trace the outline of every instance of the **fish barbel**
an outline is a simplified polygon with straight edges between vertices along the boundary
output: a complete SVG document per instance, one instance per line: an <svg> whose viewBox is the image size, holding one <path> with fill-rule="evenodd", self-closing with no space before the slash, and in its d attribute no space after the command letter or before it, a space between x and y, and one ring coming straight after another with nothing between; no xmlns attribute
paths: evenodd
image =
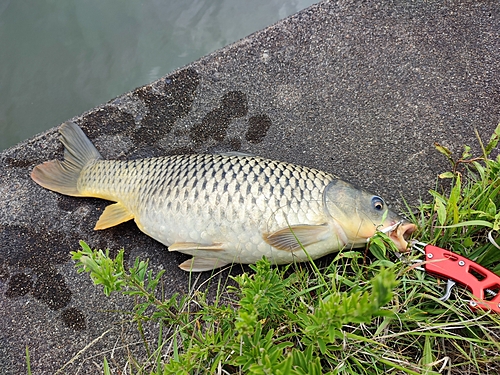
<svg viewBox="0 0 500 375"><path fill-rule="evenodd" d="M232 263L254 263L265 256L276 265L315 259L348 246L361 247L381 228L396 227L387 233L401 252L407 249L406 237L416 229L414 224L403 222L401 218L390 210L382 199L320 170L248 155L212 154L179 155L123 161L104 160L82 130L70 121L60 126L61 140L65 147L64 160L49 161L35 167L31 174L32 179L41 186L65 195L84 197L96 197L116 202L106 207L95 226L96 230L105 229L133 219L141 231L167 246L169 250L189 254L194 257L179 265L185 271L201 271L210 270Z"/></svg>

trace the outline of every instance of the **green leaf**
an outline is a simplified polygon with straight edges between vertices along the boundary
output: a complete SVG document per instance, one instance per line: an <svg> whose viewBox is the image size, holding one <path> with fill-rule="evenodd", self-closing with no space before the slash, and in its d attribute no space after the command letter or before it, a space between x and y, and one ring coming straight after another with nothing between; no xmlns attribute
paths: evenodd
<svg viewBox="0 0 500 375"><path fill-rule="evenodd" d="M29 349L28 345L26 345L25 355L25 359L27 367L27 374L30 375L32 374L31 369L31 365Z"/></svg>
<svg viewBox="0 0 500 375"><path fill-rule="evenodd" d="M445 226L441 226L438 228L456 228L470 226L483 226L489 228L493 228L493 224L491 222L482 220L469 220L471 221L466 221L450 225Z"/></svg>
<svg viewBox="0 0 500 375"><path fill-rule="evenodd" d="M495 203L494 203L490 198L486 209L486 213L491 216L494 217L497 213L497 208Z"/></svg>
<svg viewBox="0 0 500 375"><path fill-rule="evenodd" d="M440 200L435 199L435 205L434 209L436 210L438 217L438 222L441 226L445 224L446 223L447 213L446 207L444 203Z"/></svg>
<svg viewBox="0 0 500 375"><path fill-rule="evenodd" d="M486 156L488 156L491 152L492 150L496 148L500 139L500 123L499 123L491 136L487 146L486 145L485 150Z"/></svg>
<svg viewBox="0 0 500 375"><path fill-rule="evenodd" d="M492 227L493 230L498 232L500 229L500 211L495 215L494 220Z"/></svg>
<svg viewBox="0 0 500 375"><path fill-rule="evenodd" d="M464 247L472 247L474 244L474 242L470 236L465 238L464 238L462 243Z"/></svg>
<svg viewBox="0 0 500 375"><path fill-rule="evenodd" d="M103 359L103 367L104 375L110 375L111 373L108 362L105 356Z"/></svg>
<svg viewBox="0 0 500 375"><path fill-rule="evenodd" d="M467 145L464 145L464 150L462 154L461 159L465 160L470 158L471 156L471 147Z"/></svg>
<svg viewBox="0 0 500 375"><path fill-rule="evenodd" d="M449 171L447 172L445 172L438 175L439 178L441 179L445 179L454 178L455 176L455 174Z"/></svg>
<svg viewBox="0 0 500 375"><path fill-rule="evenodd" d="M438 151L444 155L448 158L451 158L452 153L447 147L443 146L436 142L435 141L434 145L437 151Z"/></svg>
<svg viewBox="0 0 500 375"><path fill-rule="evenodd" d="M429 375L438 375L439 373L432 370L432 368L436 361L433 351L435 340L429 336L425 336L424 346L420 363L422 367L422 374Z"/></svg>
<svg viewBox="0 0 500 375"><path fill-rule="evenodd" d="M384 242L382 238L375 236L370 239L370 250L373 255L379 260L386 260L387 258L386 254L387 250Z"/></svg>
<svg viewBox="0 0 500 375"><path fill-rule="evenodd" d="M453 218L453 224L457 223L459 220L459 216L458 203L461 196L461 174L456 174L455 182L450 195L448 202L446 206L447 210L447 215Z"/></svg>
<svg viewBox="0 0 500 375"><path fill-rule="evenodd" d="M320 337L318 337L317 340L318 345L320 350L322 354L325 354L327 351L327 349L325 341Z"/></svg>

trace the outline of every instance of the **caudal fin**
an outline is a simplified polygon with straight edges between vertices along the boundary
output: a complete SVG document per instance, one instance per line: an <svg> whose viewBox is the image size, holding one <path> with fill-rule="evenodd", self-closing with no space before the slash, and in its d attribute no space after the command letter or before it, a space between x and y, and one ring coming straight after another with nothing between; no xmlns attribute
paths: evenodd
<svg viewBox="0 0 500 375"><path fill-rule="evenodd" d="M31 178L37 183L43 187L60 193L65 195L78 196L84 196L78 191L77 184L78 179L83 168L90 163L94 161L102 158L97 150L78 125L72 122L67 122L62 124L59 130L61 135L60 139L65 148L63 161L55 160L43 163L35 167L31 174Z"/></svg>

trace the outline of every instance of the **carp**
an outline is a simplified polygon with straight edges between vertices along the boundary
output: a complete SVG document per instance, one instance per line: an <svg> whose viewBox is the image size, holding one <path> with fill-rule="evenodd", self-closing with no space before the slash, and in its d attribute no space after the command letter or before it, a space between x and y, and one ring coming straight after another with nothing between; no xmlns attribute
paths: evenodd
<svg viewBox="0 0 500 375"><path fill-rule="evenodd" d="M264 256L274 264L284 264L315 259L344 248L364 246L377 230L386 228L389 236L401 252L406 250L408 236L416 229L415 225L407 222L389 209L383 199L320 170L255 156L239 154L200 154L167 156L123 161L104 159L78 125L67 121L60 127L61 141L65 147L64 160L49 161L36 166L31 173L32 179L41 186L61 194L78 197L95 197L117 202L106 207L96 224L95 229L102 230L133 219L141 231L167 246L169 250L192 255L191 259L182 263L179 268L188 271L207 271L233 263L255 263Z"/></svg>

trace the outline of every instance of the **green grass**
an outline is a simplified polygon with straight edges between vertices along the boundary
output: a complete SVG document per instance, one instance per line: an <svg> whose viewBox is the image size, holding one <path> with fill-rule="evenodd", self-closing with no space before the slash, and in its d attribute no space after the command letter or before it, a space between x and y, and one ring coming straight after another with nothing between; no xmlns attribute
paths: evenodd
<svg viewBox="0 0 500 375"><path fill-rule="evenodd" d="M140 363L130 357L128 370L114 369L115 373L146 374L428 374L500 374L500 315L482 311L473 312L466 306L470 296L467 291L457 288L446 303L438 299L443 293L444 282L417 270L413 261L419 258L418 252L411 252L399 259L386 236L380 232L367 246L373 255L367 256L367 250L343 250L329 265L298 264L273 268L265 258L252 267L252 272L235 275L229 284L217 284L217 297L209 299L206 291L200 288L189 295L174 295L169 298L161 298L162 271L155 275L148 268L148 262L137 259L131 268L124 266L123 250L112 260L106 252L91 249L82 241L82 250L72 253L80 272L88 272L95 284L102 285L105 294L122 293L135 299L134 310L130 314L143 338L148 359ZM435 146L451 161L451 170L442 174L435 190L431 191L432 201L410 209L409 218L420 227L415 237L422 241L438 245L466 256L500 274L499 228L500 224L500 157L492 158L491 153L496 149L500 135L500 125L487 144L481 144L482 156L471 156L468 146L460 157L455 158L450 151L439 145ZM158 322L160 328L157 339L152 343L142 335L144 322ZM102 356L104 373L113 373L107 358Z"/></svg>
<svg viewBox="0 0 500 375"><path fill-rule="evenodd" d="M28 346L26 346L25 358L26 362L27 370L27 374L30 375L32 374L31 370L31 366L29 350Z"/></svg>

